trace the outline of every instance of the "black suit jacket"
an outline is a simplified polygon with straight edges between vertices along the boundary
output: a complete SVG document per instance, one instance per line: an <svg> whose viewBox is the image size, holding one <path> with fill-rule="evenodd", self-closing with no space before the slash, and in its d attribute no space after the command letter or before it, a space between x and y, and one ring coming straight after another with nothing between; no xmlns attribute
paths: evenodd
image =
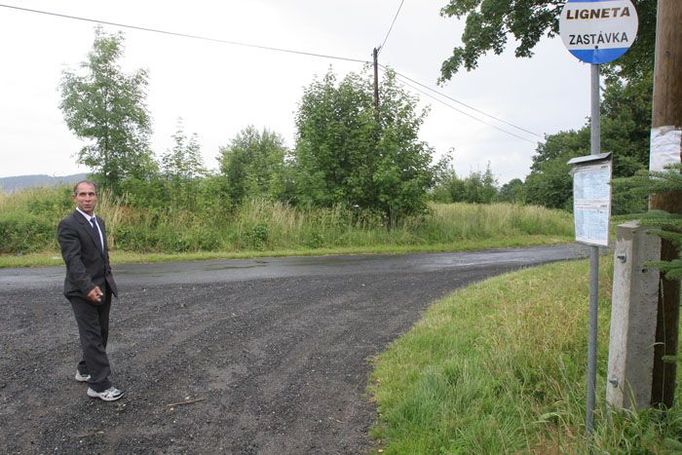
<svg viewBox="0 0 682 455"><path fill-rule="evenodd" d="M64 284L64 294L67 298L72 297L86 298L87 294L97 285L104 291L104 284L113 294L117 296L117 288L110 266L106 236L105 222L99 217L96 218L102 232L104 243L103 252L98 246L91 225L81 213L75 211L59 223L58 230L58 240L66 267L66 276Z"/></svg>

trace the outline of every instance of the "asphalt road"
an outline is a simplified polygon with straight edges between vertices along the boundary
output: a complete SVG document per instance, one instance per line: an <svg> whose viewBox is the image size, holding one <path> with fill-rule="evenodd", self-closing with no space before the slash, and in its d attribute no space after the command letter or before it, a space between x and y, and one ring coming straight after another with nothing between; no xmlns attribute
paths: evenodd
<svg viewBox="0 0 682 455"><path fill-rule="evenodd" d="M203 454L364 454L373 446L367 432L375 420L375 410L365 391L373 358L413 325L430 303L460 287L494 275L527 266L585 256L581 248L573 245L470 253L393 256L344 256L212 261L114 266L121 296L113 303L109 352L116 386L127 391L126 398L110 404L85 396L86 386L73 380L79 353L77 330L70 307L61 294L64 268L0 269L0 453Z"/></svg>

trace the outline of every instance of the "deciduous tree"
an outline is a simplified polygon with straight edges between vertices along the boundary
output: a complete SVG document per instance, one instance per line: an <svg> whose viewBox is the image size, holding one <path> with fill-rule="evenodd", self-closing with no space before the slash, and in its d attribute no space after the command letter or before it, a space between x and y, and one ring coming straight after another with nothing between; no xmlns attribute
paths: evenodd
<svg viewBox="0 0 682 455"><path fill-rule="evenodd" d="M184 130L182 119L179 119L176 132L171 136L175 143L172 149L167 150L161 158L161 171L164 177L171 180L190 180L202 176L206 173L201 155L200 145L198 141L198 137L195 132L188 138Z"/></svg>
<svg viewBox="0 0 682 455"><path fill-rule="evenodd" d="M61 92L62 100L60 106L68 126L78 137L89 142L78 152L77 161L91 168L96 179L116 195L122 192L124 181L129 178L141 180L157 170L149 145L149 137L151 133L151 120L145 101L148 80L146 70L140 69L129 75L124 73L119 66L119 60L122 56L124 39L121 33L110 35L97 27L93 47L86 60L81 64L82 74L69 71L64 71L61 82Z"/></svg>
<svg viewBox="0 0 682 455"><path fill-rule="evenodd" d="M613 153L613 177L628 177L648 167L649 151L649 134L652 96L651 87L651 71L637 80L625 81L621 79L613 79L607 84L602 105L601 129L602 151ZM587 121L584 126L578 130L564 131L547 136L544 143L539 144L531 168L531 173L526 180L526 202L549 207L570 209L572 205L572 181L569 175L570 168L566 163L570 158L590 154L590 125ZM613 195L613 214L619 214L637 212L645 208L645 198L633 198L614 190Z"/></svg>
<svg viewBox="0 0 682 455"><path fill-rule="evenodd" d="M521 204L525 202L524 184L522 180L518 178L514 178L502 186L499 191L498 196L498 200L502 202L508 202L512 203Z"/></svg>
<svg viewBox="0 0 682 455"><path fill-rule="evenodd" d="M498 193L497 184L497 180L494 176L489 162L484 172L476 171L472 171L466 178L459 178L452 166L441 176L432 193L433 199L439 202L461 202L483 204L488 204L494 202L497 198Z"/></svg>
<svg viewBox="0 0 682 455"><path fill-rule="evenodd" d="M278 133L265 129L261 132L252 126L248 126L236 135L227 146L221 148L219 157L221 173L227 180L227 191L234 205L240 204L246 197L259 197L271 199L280 199L284 197L286 186L286 170L285 157L288 151L284 144L284 140Z"/></svg>
<svg viewBox="0 0 682 455"><path fill-rule="evenodd" d="M165 152L161 158L161 185L165 190L165 199L175 207L182 207L188 209L193 209L197 207L198 189L201 185L199 180L206 175L197 134L193 133L188 139L181 119L179 119L176 132L171 136L175 143L173 147Z"/></svg>
<svg viewBox="0 0 682 455"><path fill-rule="evenodd" d="M417 111L416 100L396 84L394 74L388 70L380 84L380 107L377 111L374 105L372 79L368 76L351 73L339 82L330 70L321 80L316 80L305 90L296 118L298 133L295 153L296 185L299 202L324 206L339 204L377 211L385 216L387 223L392 225L403 215L418 213L425 209L426 192L433 182L432 148L418 138L418 133L427 111Z"/></svg>

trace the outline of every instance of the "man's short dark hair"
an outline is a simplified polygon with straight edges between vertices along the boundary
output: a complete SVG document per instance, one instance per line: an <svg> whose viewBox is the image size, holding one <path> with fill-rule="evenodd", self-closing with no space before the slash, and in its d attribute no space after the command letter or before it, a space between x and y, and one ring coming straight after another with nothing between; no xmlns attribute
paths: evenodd
<svg viewBox="0 0 682 455"><path fill-rule="evenodd" d="M77 194L78 189L79 185L84 184L88 184L94 187L95 191L96 194L97 192L97 186L95 182L88 180L82 180L80 181L74 185L73 190L73 195L76 196Z"/></svg>

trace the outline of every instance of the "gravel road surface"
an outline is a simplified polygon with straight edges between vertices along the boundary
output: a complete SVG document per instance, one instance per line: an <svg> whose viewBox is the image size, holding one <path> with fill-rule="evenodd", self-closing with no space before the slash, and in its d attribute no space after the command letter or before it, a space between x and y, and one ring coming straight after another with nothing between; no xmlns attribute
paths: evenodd
<svg viewBox="0 0 682 455"><path fill-rule="evenodd" d="M109 351L115 385L128 394L113 404L86 397L86 386L73 380L79 353L77 330L70 306L61 294L64 268L0 269L0 454L364 454L373 447L368 432L377 415L366 392L371 359L412 326L432 301L470 283L521 267L584 256L578 245L471 253L382 256L305 257L114 266L121 294L112 307Z"/></svg>

